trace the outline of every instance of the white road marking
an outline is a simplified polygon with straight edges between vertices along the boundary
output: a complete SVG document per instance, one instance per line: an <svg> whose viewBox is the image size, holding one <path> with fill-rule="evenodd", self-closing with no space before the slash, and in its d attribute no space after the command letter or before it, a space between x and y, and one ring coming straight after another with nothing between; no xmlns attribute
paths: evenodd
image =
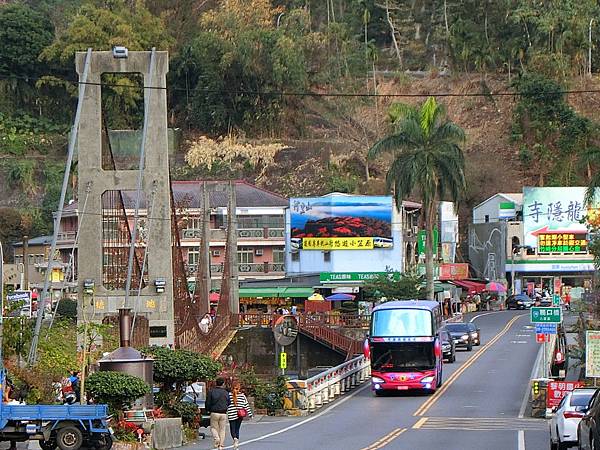
<svg viewBox="0 0 600 450"><path fill-rule="evenodd" d="M529 342L525 341L520 341L512 340L514 341L510 341L510 343L515 344L526 344Z"/></svg>
<svg viewBox="0 0 600 450"><path fill-rule="evenodd" d="M519 430L517 434L517 438L518 442L517 447L518 450L526 450L525 445L525 437L524 432L523 430Z"/></svg>
<svg viewBox="0 0 600 450"><path fill-rule="evenodd" d="M250 440L243 442L239 444L240 447L251 443L260 441L279 434L284 433L321 417L323 415L343 404L364 390L371 387L371 383L366 381L365 385L356 390L338 401L334 402L333 404L322 411L299 422L284 428ZM233 449L232 445L225 447L227 449Z"/></svg>
<svg viewBox="0 0 600 450"><path fill-rule="evenodd" d="M473 317L470 321L471 322L472 322L478 318L481 317L492 314L495 314L501 311L492 311L494 312L489 312L480 314Z"/></svg>

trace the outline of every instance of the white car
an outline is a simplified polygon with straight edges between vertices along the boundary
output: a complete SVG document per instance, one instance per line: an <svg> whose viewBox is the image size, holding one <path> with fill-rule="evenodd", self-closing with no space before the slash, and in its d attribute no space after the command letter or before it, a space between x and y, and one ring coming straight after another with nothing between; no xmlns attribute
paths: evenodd
<svg viewBox="0 0 600 450"><path fill-rule="evenodd" d="M551 449L556 450L564 450L570 447L577 445L578 439L577 431L579 423L584 415L591 399L598 389L592 388L578 388L571 392L567 392L557 407L549 423Z"/></svg>

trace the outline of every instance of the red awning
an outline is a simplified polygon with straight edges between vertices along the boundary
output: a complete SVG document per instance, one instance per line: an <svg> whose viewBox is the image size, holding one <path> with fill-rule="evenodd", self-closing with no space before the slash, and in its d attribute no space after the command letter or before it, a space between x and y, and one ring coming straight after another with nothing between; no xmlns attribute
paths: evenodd
<svg viewBox="0 0 600 450"><path fill-rule="evenodd" d="M486 289L485 284L473 281L465 280L453 280L450 282L466 290L469 294L480 293Z"/></svg>

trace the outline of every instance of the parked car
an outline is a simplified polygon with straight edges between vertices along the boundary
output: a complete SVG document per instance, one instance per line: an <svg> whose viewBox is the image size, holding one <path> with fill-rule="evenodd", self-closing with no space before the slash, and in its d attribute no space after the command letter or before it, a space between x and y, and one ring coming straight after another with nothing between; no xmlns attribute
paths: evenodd
<svg viewBox="0 0 600 450"><path fill-rule="evenodd" d="M597 390L593 388L579 388L565 394L559 405L554 409L554 414L549 422L550 440L552 450L564 450L569 447L577 445L578 440L577 428L591 399Z"/></svg>
<svg viewBox="0 0 600 450"><path fill-rule="evenodd" d="M440 334L443 356L445 360L449 363L453 363L456 359L456 355L455 351L456 351L455 343L452 337L449 332L445 329L441 329Z"/></svg>
<svg viewBox="0 0 600 450"><path fill-rule="evenodd" d="M595 450L600 448L600 403L598 391L596 391L586 407L581 410L584 414L580 420L578 425L577 432L578 446L579 450Z"/></svg>
<svg viewBox="0 0 600 450"><path fill-rule="evenodd" d="M524 309L529 308L533 305L533 301L530 297L525 294L518 294L516 295L512 295L507 298L506 303L507 309Z"/></svg>
<svg viewBox="0 0 600 450"><path fill-rule="evenodd" d="M455 347L465 347L467 351L471 351L473 346L474 339L471 335L472 329L470 328L468 323L460 322L456 323L449 323L445 325L446 330L449 332L455 344Z"/></svg>
<svg viewBox="0 0 600 450"><path fill-rule="evenodd" d="M472 339L475 346L481 346L480 329L475 323L471 322L468 322L467 324L469 331L469 333Z"/></svg>

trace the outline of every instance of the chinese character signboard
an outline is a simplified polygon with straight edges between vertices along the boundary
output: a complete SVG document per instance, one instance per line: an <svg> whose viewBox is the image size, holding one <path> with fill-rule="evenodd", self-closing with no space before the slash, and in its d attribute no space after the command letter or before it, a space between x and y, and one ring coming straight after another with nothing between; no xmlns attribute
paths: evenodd
<svg viewBox="0 0 600 450"><path fill-rule="evenodd" d="M535 323L535 330L536 334L557 334L557 324L555 323Z"/></svg>
<svg viewBox="0 0 600 450"><path fill-rule="evenodd" d="M332 195L324 197L308 198L290 198L291 244L292 250L361 250L384 249L392 248L394 243L391 230L392 220L392 197Z"/></svg>
<svg viewBox="0 0 600 450"><path fill-rule="evenodd" d="M355 282L372 281L380 276L385 275L395 280L399 280L401 275L399 272L320 272L320 282Z"/></svg>
<svg viewBox="0 0 600 450"><path fill-rule="evenodd" d="M578 381L552 381L548 383L547 388L546 404L547 408L553 408L559 405L560 402L567 392L570 392L577 388L580 388L585 386L584 382Z"/></svg>
<svg viewBox="0 0 600 450"><path fill-rule="evenodd" d="M469 267L468 263L456 263L454 264L440 264L439 280L463 280L469 277Z"/></svg>
<svg viewBox="0 0 600 450"><path fill-rule="evenodd" d="M600 331L586 331L586 364L585 368L586 374L585 376L589 378L596 378L600 377Z"/></svg>
<svg viewBox="0 0 600 450"><path fill-rule="evenodd" d="M531 315L531 323L559 323L562 321L561 308L559 307L532 307L530 311Z"/></svg>
<svg viewBox="0 0 600 450"><path fill-rule="evenodd" d="M538 236L538 244L537 246L539 254L550 253L587 253L587 247L588 243L587 238L587 233L540 233Z"/></svg>
<svg viewBox="0 0 600 450"><path fill-rule="evenodd" d="M426 249L426 242L427 230L419 230L417 238L417 250L419 255L425 255ZM437 256L437 252L439 240L439 233L437 228L434 228L433 237L433 250L434 256Z"/></svg>
<svg viewBox="0 0 600 450"><path fill-rule="evenodd" d="M584 200L586 187L524 187L523 192L523 206L524 244L538 249L538 253L587 253L587 226L579 221L585 216L587 210Z"/></svg>
<svg viewBox="0 0 600 450"><path fill-rule="evenodd" d="M548 334L540 333L536 333L536 342L538 343L542 343L549 342L550 340L550 335Z"/></svg>

